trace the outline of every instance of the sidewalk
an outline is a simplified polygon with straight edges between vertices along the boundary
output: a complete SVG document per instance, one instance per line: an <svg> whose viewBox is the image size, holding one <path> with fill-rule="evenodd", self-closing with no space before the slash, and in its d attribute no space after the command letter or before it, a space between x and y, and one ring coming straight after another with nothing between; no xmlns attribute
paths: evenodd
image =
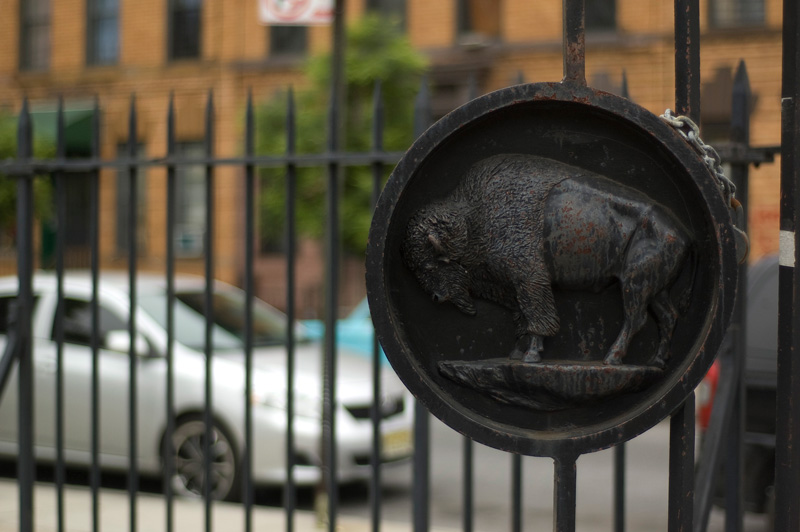
<svg viewBox="0 0 800 532"><path fill-rule="evenodd" d="M127 492L105 489L100 491L100 531L123 532L129 529L129 504ZM91 506L91 493L89 488L70 486L65 489L65 530L71 532L92 532ZM166 507L162 497L151 494L139 494L137 498L137 529L143 532L153 532L165 530ZM35 527L36 532L57 532L55 487L51 484L36 484L34 497ZM197 532L205 529L205 507L202 501L175 498L174 507L174 531L179 532ZM18 519L18 490L15 482L3 478L0 482L0 532L17 532L19 528ZM213 530L223 532L244 530L244 508L237 504L215 502L212 507ZM278 532L285 530L285 512L279 508L255 507L253 511L253 531ZM337 532L369 532L372 524L366 519L338 516L337 521ZM314 513L306 511L295 513L295 531L300 532L316 532L328 528L317 528ZM405 523L391 523L383 522L380 530L387 532L409 532L412 525ZM454 532L449 529L435 528L431 532Z"/></svg>

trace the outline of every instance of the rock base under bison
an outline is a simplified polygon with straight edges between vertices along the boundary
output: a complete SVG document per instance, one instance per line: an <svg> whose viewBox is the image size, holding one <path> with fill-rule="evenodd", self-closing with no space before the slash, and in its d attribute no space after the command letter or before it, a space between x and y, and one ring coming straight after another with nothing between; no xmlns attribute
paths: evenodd
<svg viewBox="0 0 800 532"><path fill-rule="evenodd" d="M443 361L438 364L440 373L455 382L489 395L495 399L508 404L541 410L553 411L644 389L654 382L664 372L660 368L648 366L624 365L606 365L599 362L547 361L533 363L500 358L477 361Z"/></svg>

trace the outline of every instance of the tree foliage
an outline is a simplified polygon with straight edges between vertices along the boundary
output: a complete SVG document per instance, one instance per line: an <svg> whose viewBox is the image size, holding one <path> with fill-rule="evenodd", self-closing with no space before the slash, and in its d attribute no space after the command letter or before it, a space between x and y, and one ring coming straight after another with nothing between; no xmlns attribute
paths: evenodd
<svg viewBox="0 0 800 532"><path fill-rule="evenodd" d="M16 180L0 173L0 245L4 245L14 241L16 233L16 196L17 184ZM0 161L16 157L17 143L17 118L7 113L0 112ZM48 221L52 215L52 188L49 180L38 176L34 181L34 214L40 221ZM33 156L39 158L48 158L54 156L55 148L51 142L40 137L35 137Z"/></svg>
<svg viewBox="0 0 800 532"><path fill-rule="evenodd" d="M377 81L381 82L385 113L384 148L389 151L404 151L413 140L413 103L426 67L425 58L414 49L397 25L370 14L348 29L346 37L344 139L341 148L353 152L366 152L372 150L373 112L373 92ZM296 154L325 153L328 139L328 120L331 77L331 56L327 53L310 58L305 69L309 85L296 92ZM371 169L363 167L346 167L340 205L342 239L345 251L363 253L371 217L370 202L372 187ZM326 168L298 168L297 175L297 225L299 234L315 238L322 236L325 214ZM260 201L260 231L263 243L274 249L281 249L285 214L286 187L284 170L266 169L262 173ZM257 108L258 153L279 155L286 152L286 122L287 94L283 92Z"/></svg>

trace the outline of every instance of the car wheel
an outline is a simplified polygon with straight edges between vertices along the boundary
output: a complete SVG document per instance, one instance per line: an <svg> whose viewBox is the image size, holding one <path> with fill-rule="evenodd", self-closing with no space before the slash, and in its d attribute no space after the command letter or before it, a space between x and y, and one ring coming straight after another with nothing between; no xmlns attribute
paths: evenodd
<svg viewBox="0 0 800 532"><path fill-rule="evenodd" d="M171 484L174 493L185 496L202 497L205 493L205 440L206 436L205 425L201 416L191 416L178 419L172 438L173 445L172 450L164 449L165 460L175 460ZM239 487L238 462L233 440L218 423L214 423L211 433L212 437L210 444L211 478L211 498L218 500L234 500L238 497Z"/></svg>

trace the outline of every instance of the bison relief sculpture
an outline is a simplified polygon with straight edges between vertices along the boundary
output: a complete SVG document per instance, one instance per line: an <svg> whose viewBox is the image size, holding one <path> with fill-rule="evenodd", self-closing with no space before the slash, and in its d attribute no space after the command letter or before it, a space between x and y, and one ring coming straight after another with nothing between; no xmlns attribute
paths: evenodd
<svg viewBox="0 0 800 532"><path fill-rule="evenodd" d="M410 220L402 245L404 259L422 288L438 303L448 302L467 315L477 314L473 298L488 299L512 310L518 338L509 358L530 363L541 362L545 338L555 335L560 328L552 287L599 292L617 281L621 290L624 320L618 335L603 358L605 365L620 366L635 334L644 327L649 311L654 316L659 335L658 346L650 365L663 368L668 358L672 335L679 313L670 296L670 288L689 260L693 246L687 230L672 214L639 191L592 172L543 157L505 154L488 158L473 165L450 196L417 210ZM688 302L689 289L679 298Z"/></svg>

